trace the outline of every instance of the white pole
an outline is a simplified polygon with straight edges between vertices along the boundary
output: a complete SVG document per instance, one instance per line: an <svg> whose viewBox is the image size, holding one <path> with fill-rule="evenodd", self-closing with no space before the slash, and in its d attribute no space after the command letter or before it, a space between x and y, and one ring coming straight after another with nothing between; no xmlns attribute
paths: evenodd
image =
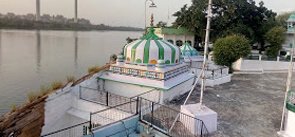
<svg viewBox="0 0 295 137"><path fill-rule="evenodd" d="M40 21L40 0L36 0L36 21Z"/></svg>
<svg viewBox="0 0 295 137"><path fill-rule="evenodd" d="M78 0L75 0L75 15L74 22L77 23L78 23Z"/></svg>
<svg viewBox="0 0 295 137"><path fill-rule="evenodd" d="M146 30L146 20L147 14L146 16L147 12L146 14L147 10L146 6L148 1L149 0L146 0L145 3L145 14L144 12L145 16L145 20L144 18L145 27L144 25L145 32Z"/></svg>
<svg viewBox="0 0 295 137"><path fill-rule="evenodd" d="M204 52L204 56L202 70L202 82L201 89L200 102L200 106L202 106L203 102L203 95L205 87L205 72L207 61L208 47L209 43L210 31L210 26L212 14L212 0L209 0L208 9L207 21L206 32L205 43Z"/></svg>
<svg viewBox="0 0 295 137"><path fill-rule="evenodd" d="M286 103L289 90L290 91L292 79L293 69L294 64L293 59L294 54L295 40L295 33L294 31L294 36L293 43L291 49L290 61L288 73L286 85L286 88L284 100L283 109L281 121L280 131L281 133L284 129L285 119L287 117L286 112Z"/></svg>

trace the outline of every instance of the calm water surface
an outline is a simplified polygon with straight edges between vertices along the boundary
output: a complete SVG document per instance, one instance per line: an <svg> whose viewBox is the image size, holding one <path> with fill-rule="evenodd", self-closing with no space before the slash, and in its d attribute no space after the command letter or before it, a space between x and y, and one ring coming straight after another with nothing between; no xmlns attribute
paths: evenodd
<svg viewBox="0 0 295 137"><path fill-rule="evenodd" d="M31 91L38 91L41 85L50 85L51 82L56 81L66 81L66 76L74 76L78 78L86 74L89 67L97 65L100 66L104 65L109 59L111 54L116 53L120 53L126 41L125 39L128 37L136 38L141 36L142 32L129 32L107 31L88 31L84 32L78 31L79 32L71 31L34 31L12 30L0 30L0 115L10 110L11 106L14 104L22 104L26 99L27 93Z"/></svg>

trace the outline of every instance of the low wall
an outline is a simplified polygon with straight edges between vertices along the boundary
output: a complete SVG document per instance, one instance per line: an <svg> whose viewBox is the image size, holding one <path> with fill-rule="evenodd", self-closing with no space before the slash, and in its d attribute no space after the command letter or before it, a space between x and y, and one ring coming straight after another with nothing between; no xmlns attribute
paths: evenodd
<svg viewBox="0 0 295 137"><path fill-rule="evenodd" d="M262 72L260 73L269 72L288 72L286 71L290 68L289 67L290 62L274 61L255 60L248 60L240 59L233 64L233 68L235 71L246 72Z"/></svg>

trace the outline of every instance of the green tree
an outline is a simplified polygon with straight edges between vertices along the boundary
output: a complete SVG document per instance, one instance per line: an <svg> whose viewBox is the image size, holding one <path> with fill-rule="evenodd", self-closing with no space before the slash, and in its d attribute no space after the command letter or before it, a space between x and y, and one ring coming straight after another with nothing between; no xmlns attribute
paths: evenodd
<svg viewBox="0 0 295 137"><path fill-rule="evenodd" d="M257 6L254 0L214 0L213 5L213 13L211 29L212 28L211 38L214 43L217 38L235 34L239 34L243 35L249 39L252 44L257 42L263 45L265 40L264 37L265 33L271 28L276 25L275 17L276 13L273 12L265 7L263 2L260 2ZM177 12L173 15L176 17L176 21L172 24L175 26L182 26L187 28L195 33L197 42L202 42L204 38L204 30L206 27L207 5L207 0L192 0L192 5L189 7L186 5L180 9L181 10Z"/></svg>
<svg viewBox="0 0 295 137"><path fill-rule="evenodd" d="M286 29L280 26L276 26L278 27L274 27L268 31L265 35L265 38L266 40L270 45L267 50L267 52L266 52L269 57L274 57L278 56L279 52L282 48L282 44L283 44L285 40L285 36L284 34L286 30L284 30Z"/></svg>
<svg viewBox="0 0 295 137"><path fill-rule="evenodd" d="M159 21L157 25L155 26L159 28L162 27L167 27L167 23L162 21Z"/></svg>
<svg viewBox="0 0 295 137"><path fill-rule="evenodd" d="M229 67L230 69L233 63L242 57L243 57L247 56L250 52L251 51L250 44L249 40L244 36L236 35L231 35L224 38L217 39L215 43L214 42L213 53L214 62L219 65L224 65Z"/></svg>

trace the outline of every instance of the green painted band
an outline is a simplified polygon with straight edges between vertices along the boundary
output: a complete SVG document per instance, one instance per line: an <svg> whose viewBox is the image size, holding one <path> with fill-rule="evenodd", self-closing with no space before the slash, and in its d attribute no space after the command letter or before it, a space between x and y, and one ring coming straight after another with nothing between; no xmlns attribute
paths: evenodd
<svg viewBox="0 0 295 137"><path fill-rule="evenodd" d="M136 52L137 47L144 41L142 40L141 40L138 42L132 47L131 52L131 61L134 62L135 62L135 58Z"/></svg>
<svg viewBox="0 0 295 137"><path fill-rule="evenodd" d="M148 39L146 43L144 48L144 52L143 63L149 63L149 55L150 45L151 39Z"/></svg>
<svg viewBox="0 0 295 137"><path fill-rule="evenodd" d="M158 59L160 60L164 60L164 56L165 52L164 54L164 48L163 47L158 40L155 40L155 42L158 47L159 51L159 55Z"/></svg>
<svg viewBox="0 0 295 137"><path fill-rule="evenodd" d="M290 103L286 103L286 108L291 111L295 113L295 105Z"/></svg>
<svg viewBox="0 0 295 137"><path fill-rule="evenodd" d="M176 51L174 47L169 44L169 41L168 43L164 41L161 41L164 43L169 46L172 52L171 53L171 63L175 63L175 55Z"/></svg>

